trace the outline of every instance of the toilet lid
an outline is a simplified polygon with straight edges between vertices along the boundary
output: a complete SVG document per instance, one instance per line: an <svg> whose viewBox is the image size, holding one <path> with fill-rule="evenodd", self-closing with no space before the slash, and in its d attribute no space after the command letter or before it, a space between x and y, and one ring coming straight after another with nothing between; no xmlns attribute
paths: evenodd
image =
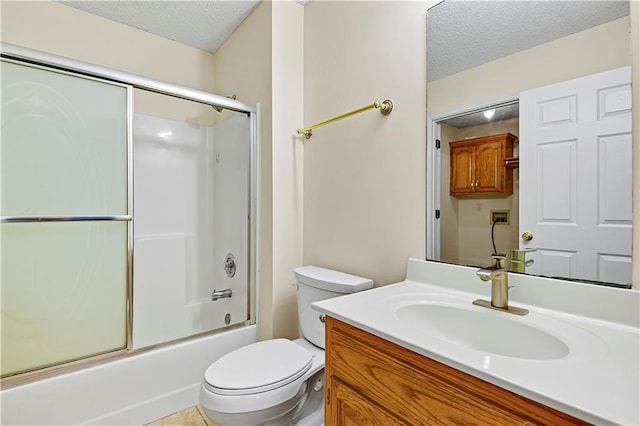
<svg viewBox="0 0 640 426"><path fill-rule="evenodd" d="M312 364L312 354L300 346L287 339L272 339L251 344L232 351L213 363L205 372L205 380L210 390L223 395L244 395L268 391L285 385L292 382L300 377L310 369Z"/></svg>

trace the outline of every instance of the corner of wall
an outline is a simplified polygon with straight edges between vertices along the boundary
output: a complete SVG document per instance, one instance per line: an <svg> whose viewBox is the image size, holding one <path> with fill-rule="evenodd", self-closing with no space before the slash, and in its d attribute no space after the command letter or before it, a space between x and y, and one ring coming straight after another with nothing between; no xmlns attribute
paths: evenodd
<svg viewBox="0 0 640 426"><path fill-rule="evenodd" d="M372 278L378 286L404 279L407 257L425 257L426 196L426 11L433 1L371 2L330 2L316 1L305 5L305 31L304 106L305 124L321 121L369 103L390 98L395 104L392 114L387 116L371 111L322 127L304 144L304 221L303 260L305 264L313 264ZM401 28L401 31L384 31L385 28Z"/></svg>
<svg viewBox="0 0 640 426"><path fill-rule="evenodd" d="M294 0L273 3L272 19L273 26L272 53L273 145L273 272L274 336L292 338L298 337L297 310L297 296L293 269L302 265L303 203L303 139L294 131L302 125L303 120L304 50L304 6Z"/></svg>
<svg viewBox="0 0 640 426"><path fill-rule="evenodd" d="M260 179L261 195L260 217L259 313L259 338L286 337L298 337L296 293L293 269L302 264L302 145L294 130L302 124L304 6L294 1L278 2L262 2L221 47L215 55L216 91L220 93L236 93L241 100L261 103L260 132Z"/></svg>
<svg viewBox="0 0 640 426"><path fill-rule="evenodd" d="M630 1L630 19L632 67L632 83L633 93L632 98L633 106L632 104L633 115L632 119L633 143L633 181L634 185L633 190L633 236L632 257L633 261L632 268L632 282L635 289L640 289L640 2L636 1Z"/></svg>

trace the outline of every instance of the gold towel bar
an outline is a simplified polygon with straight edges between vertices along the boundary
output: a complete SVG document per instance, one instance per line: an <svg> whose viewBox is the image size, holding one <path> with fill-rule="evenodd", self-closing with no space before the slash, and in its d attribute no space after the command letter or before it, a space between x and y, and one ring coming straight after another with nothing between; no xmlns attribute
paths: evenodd
<svg viewBox="0 0 640 426"><path fill-rule="evenodd" d="M393 109L393 105L392 101L388 99L382 102L375 102L352 111L313 125L308 127L302 128L297 130L297 134L304 134L306 139L310 139L312 135L312 129L314 129L348 117L365 111L373 108L380 109L381 114L385 115L389 115Z"/></svg>

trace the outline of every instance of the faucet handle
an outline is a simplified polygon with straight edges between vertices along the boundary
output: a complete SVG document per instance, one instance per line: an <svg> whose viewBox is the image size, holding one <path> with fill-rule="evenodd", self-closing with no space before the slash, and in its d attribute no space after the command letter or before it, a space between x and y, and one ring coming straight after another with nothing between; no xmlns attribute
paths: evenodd
<svg viewBox="0 0 640 426"><path fill-rule="evenodd" d="M491 255L492 261L492 266L500 268L506 268L506 254L502 253L494 253Z"/></svg>
<svg viewBox="0 0 640 426"><path fill-rule="evenodd" d="M511 258L514 259L520 260L524 260L524 256L528 253L533 252L537 250L536 248L527 248L523 249L512 249L511 252Z"/></svg>
<svg viewBox="0 0 640 426"><path fill-rule="evenodd" d="M530 266L534 263L533 259L526 260L526 254L538 250L535 248L526 248L524 249L512 249L509 260L511 265L511 271L518 272L525 273L525 268Z"/></svg>

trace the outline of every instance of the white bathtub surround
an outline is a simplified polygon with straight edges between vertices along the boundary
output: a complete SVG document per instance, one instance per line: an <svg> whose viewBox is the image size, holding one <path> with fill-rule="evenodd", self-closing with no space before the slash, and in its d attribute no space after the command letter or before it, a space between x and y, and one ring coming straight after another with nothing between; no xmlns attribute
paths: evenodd
<svg viewBox="0 0 640 426"><path fill-rule="evenodd" d="M132 349L138 349L178 339L245 321L249 315L247 302L250 288L248 284L249 228L247 221L249 194L249 148L248 143L249 119L245 114L226 112L219 114L209 107L204 107L202 115L215 124L211 126L138 113L134 113L134 265ZM232 278L224 270L226 254L233 254L238 266ZM233 297L212 301L211 294L213 290L232 289ZM158 101L181 105L185 102L156 95Z"/></svg>
<svg viewBox="0 0 640 426"><path fill-rule="evenodd" d="M148 423L198 403L198 393L204 371L213 362L227 352L257 341L257 326L253 325L216 334L200 337L93 367L5 390L1 392L2 408L0 423L10 425L66 425L75 424L138 425Z"/></svg>
<svg viewBox="0 0 640 426"><path fill-rule="evenodd" d="M509 273L510 305L529 309L529 315L519 316L471 305L474 299L490 299L490 283L482 282L476 275L476 268L409 259L406 278L403 282L314 304L315 308L333 317L464 372L594 424L640 424L640 292L635 291ZM432 319L419 315L440 310L446 314L458 312L470 318L478 318L460 324L461 315L446 325L454 328L446 331L433 327ZM511 351L510 343L514 344L522 337L508 331L540 331L541 353L535 348ZM501 327L505 340L496 339L497 327ZM486 348L471 341L475 339L483 344L490 340ZM562 343L552 348L555 338ZM523 347L530 342L522 338Z"/></svg>

